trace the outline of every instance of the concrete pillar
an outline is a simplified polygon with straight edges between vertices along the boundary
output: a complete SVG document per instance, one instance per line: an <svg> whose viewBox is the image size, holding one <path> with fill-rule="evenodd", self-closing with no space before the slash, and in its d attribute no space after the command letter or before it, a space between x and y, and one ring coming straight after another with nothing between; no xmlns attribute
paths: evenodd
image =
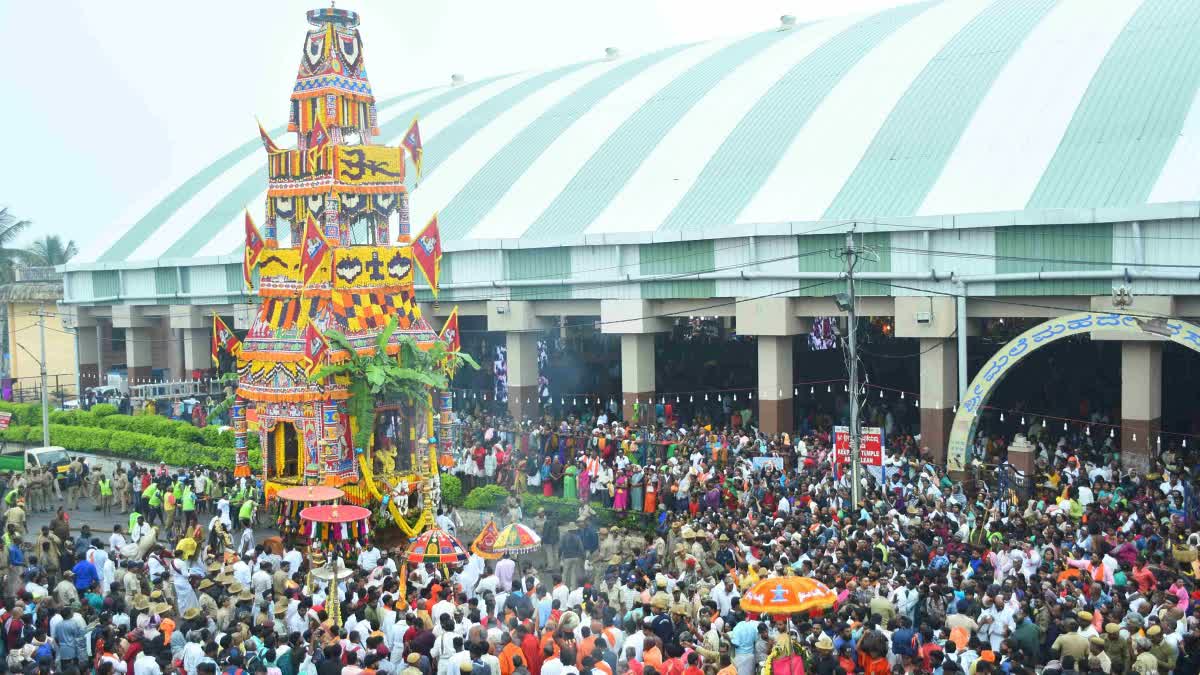
<svg viewBox="0 0 1200 675"><path fill-rule="evenodd" d="M184 368L186 372L185 378L191 378L196 371L207 372L212 369L211 344L211 329L205 328L185 328L179 329L182 334L182 347Z"/></svg>
<svg viewBox="0 0 1200 675"><path fill-rule="evenodd" d="M537 417L540 406L538 387L538 360L537 343L539 334L531 332L508 332L506 336L508 388L508 409L513 418L518 422Z"/></svg>
<svg viewBox="0 0 1200 675"><path fill-rule="evenodd" d="M793 336L767 336L757 337L758 364L757 393L759 404L759 426L764 433L775 434L785 432L790 434L794 432L793 367Z"/></svg>
<svg viewBox="0 0 1200 675"><path fill-rule="evenodd" d="M798 318L794 298L770 297L739 301L735 307L736 329L739 334L756 336L758 345L757 390L759 427L767 434L794 433L793 337L810 331L810 320Z"/></svg>
<svg viewBox="0 0 1200 675"><path fill-rule="evenodd" d="M502 332L506 334L508 391L508 410L517 422L536 417L540 408L538 395L537 341L542 332L554 326L551 317L541 317L537 315L537 307L533 301L489 300L485 305L488 330Z"/></svg>
<svg viewBox="0 0 1200 675"><path fill-rule="evenodd" d="M178 380L187 379L184 363L183 344L183 337L180 329L167 328L166 331L168 341L167 346L167 369L168 373L167 378L170 380Z"/></svg>
<svg viewBox="0 0 1200 675"><path fill-rule="evenodd" d="M920 397L919 404L921 439L921 446L929 448L932 452L935 462L945 463L947 456L947 445L954 417L954 409L958 402L958 381L957 346L955 339L933 338L919 338L920 360Z"/></svg>
<svg viewBox="0 0 1200 675"><path fill-rule="evenodd" d="M98 329L96 325L76 327L76 337L78 349L78 370L81 387L85 388L99 386L100 382L100 355L97 335Z"/></svg>
<svg viewBox="0 0 1200 675"><path fill-rule="evenodd" d="M170 328L172 333L178 336L178 347L182 361L180 379L191 379L196 371L206 373L212 369L211 342L213 320L212 310L188 305L177 305L170 308Z"/></svg>
<svg viewBox="0 0 1200 675"><path fill-rule="evenodd" d="M1140 474L1146 473L1155 454L1155 447L1161 426L1162 342L1136 341L1124 341L1122 345L1121 427L1122 439L1122 464Z"/></svg>
<svg viewBox="0 0 1200 675"><path fill-rule="evenodd" d="M147 317L141 307L126 305L113 305L112 310L112 327L125 329L125 360L128 384L135 385L147 382L150 378L154 361L153 357L158 321L153 317Z"/></svg>
<svg viewBox="0 0 1200 675"><path fill-rule="evenodd" d="M644 405L652 401L656 391L654 333L649 333L621 334L621 369L623 405L622 409L624 420L633 420L633 404L639 401Z"/></svg>
<svg viewBox="0 0 1200 675"><path fill-rule="evenodd" d="M147 326L130 326L125 328L125 345L127 376L130 384L135 385L148 382L152 376L154 330Z"/></svg>

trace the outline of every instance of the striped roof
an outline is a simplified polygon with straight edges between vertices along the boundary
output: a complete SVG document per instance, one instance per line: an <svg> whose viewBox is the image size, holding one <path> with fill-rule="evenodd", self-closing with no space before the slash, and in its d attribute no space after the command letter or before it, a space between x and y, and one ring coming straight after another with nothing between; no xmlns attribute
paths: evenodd
<svg viewBox="0 0 1200 675"><path fill-rule="evenodd" d="M1200 200L1200 25L1200 3L1193 0L942 0L749 35L435 88L379 100L380 142L397 144L410 120L419 114L425 143L424 176L412 189L412 221L417 228L436 210L450 250L457 240L519 240L530 243L574 243L592 235L693 233L763 223L892 218L1066 208L1124 207ZM265 200L265 156L256 137L217 159L79 262L120 263L217 256L241 250L241 208ZM287 143L282 126L271 134Z"/></svg>

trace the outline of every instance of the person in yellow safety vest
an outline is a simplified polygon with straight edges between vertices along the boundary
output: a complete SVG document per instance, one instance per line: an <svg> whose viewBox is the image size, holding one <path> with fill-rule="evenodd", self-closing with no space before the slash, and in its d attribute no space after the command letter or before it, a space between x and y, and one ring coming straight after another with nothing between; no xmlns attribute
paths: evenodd
<svg viewBox="0 0 1200 675"><path fill-rule="evenodd" d="M163 514L164 530L168 533L172 532L175 524L175 519L177 503L175 493L168 489L162 499L163 501Z"/></svg>
<svg viewBox="0 0 1200 675"><path fill-rule="evenodd" d="M103 514L107 516L111 511L113 492L113 487L111 479L101 471L99 478L98 485L100 500L100 507Z"/></svg>
<svg viewBox="0 0 1200 675"><path fill-rule="evenodd" d="M183 513L184 523L188 522L189 516L195 515L197 506L197 499L190 486L184 486L180 502Z"/></svg>
<svg viewBox="0 0 1200 675"><path fill-rule="evenodd" d="M152 482L142 493L142 497L147 507L145 517L147 525L153 525L157 516L161 515L162 498L160 490L156 483Z"/></svg>

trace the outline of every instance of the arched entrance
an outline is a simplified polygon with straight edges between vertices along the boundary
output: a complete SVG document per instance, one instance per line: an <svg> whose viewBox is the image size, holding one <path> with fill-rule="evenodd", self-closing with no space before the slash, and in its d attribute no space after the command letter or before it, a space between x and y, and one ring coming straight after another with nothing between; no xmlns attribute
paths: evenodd
<svg viewBox="0 0 1200 675"><path fill-rule="evenodd" d="M1026 331L999 350L971 382L954 418L948 445L947 463L951 470L962 471L967 464L967 450L974 438L978 413L986 404L996 385L1001 381L1012 366L1037 349L1064 338L1101 331L1126 334L1136 336L1156 335L1200 353L1200 326L1179 320L1099 312L1079 312L1048 320Z"/></svg>

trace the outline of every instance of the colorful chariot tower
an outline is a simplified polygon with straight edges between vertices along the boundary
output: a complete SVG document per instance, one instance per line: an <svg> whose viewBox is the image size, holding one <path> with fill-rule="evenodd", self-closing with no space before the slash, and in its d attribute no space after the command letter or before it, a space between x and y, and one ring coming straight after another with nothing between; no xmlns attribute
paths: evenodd
<svg viewBox="0 0 1200 675"><path fill-rule="evenodd" d="M278 149L264 133L269 179L264 225L260 237L248 221L247 242L258 246L253 267L260 305L240 349L238 399L233 415L238 439L238 472L248 476L247 434L257 434L262 452L262 473L268 499L275 491L291 485L324 484L341 487L350 502L383 508L410 537L430 525L438 501L436 449L426 441L437 432L431 409L444 407L444 398L431 391L434 403L422 412L403 402L378 402L372 448L354 448L355 423L348 410L349 384L347 376L313 377L323 365L340 363L349 357L348 350L323 338L331 330L342 334L358 355L373 355L380 334L394 317L399 325L385 349L395 355L402 335L426 347L439 338L421 316L415 297L412 253L409 237L404 148L372 144L378 133L375 102L365 69L357 13L328 7L307 12L312 29L307 33L291 103L288 130L297 133L295 149Z"/></svg>

